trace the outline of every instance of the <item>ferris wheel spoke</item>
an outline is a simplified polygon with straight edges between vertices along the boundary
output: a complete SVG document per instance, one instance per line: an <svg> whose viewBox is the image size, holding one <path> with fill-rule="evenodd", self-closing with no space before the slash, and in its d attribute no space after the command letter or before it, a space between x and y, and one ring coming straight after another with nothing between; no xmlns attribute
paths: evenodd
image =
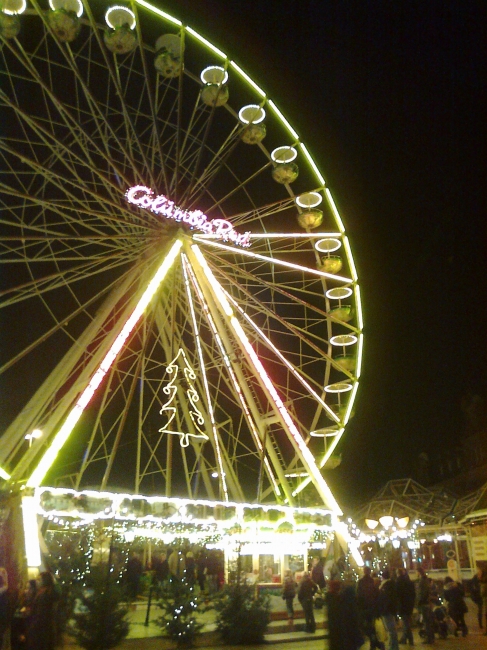
<svg viewBox="0 0 487 650"><path fill-rule="evenodd" d="M207 146L208 141L216 107L212 107L211 111L206 123L204 135L202 139L197 161L193 168L192 174L188 188L185 193L184 197L188 197L185 203L188 207L194 206L198 201L201 196L202 187L210 187L212 182L226 161L235 149L239 142L237 131L237 125L232 128L216 151L214 151ZM200 160L205 147L211 152L211 158L202 171L198 176L199 164Z"/></svg>
<svg viewBox="0 0 487 650"><path fill-rule="evenodd" d="M115 172L122 178L124 177L122 170L116 168L113 161L109 156L104 154L102 150L82 127L82 120L76 118L69 106L58 98L53 91L42 79L32 60L24 53L22 49L18 51L11 47L12 52L30 75L29 81L36 84L41 91L45 106L46 113L49 117L48 123L53 129L56 125L51 114L52 110L56 111L62 121L57 126L66 128L73 137L78 146L79 150L83 150L88 158L89 154L84 144L89 141L92 149L97 155L101 156L110 167L115 168ZM89 120L96 119L96 114L99 110L98 104L89 96L90 107L93 109L93 113L89 113ZM30 146L31 141L25 130L25 142ZM118 143L121 149L123 150L121 143ZM17 112L17 109L13 105L13 109ZM96 166L92 165L95 172ZM82 85L82 81L78 79ZM0 96L4 96L3 92Z"/></svg>
<svg viewBox="0 0 487 650"><path fill-rule="evenodd" d="M63 196L72 201L74 205L78 204L81 209L86 209L82 202L82 197L74 193L77 191L81 194L88 189L75 178L65 178L61 179L57 173L46 170L44 164L19 153L9 146L4 142L0 142L0 150L16 157L24 164L28 165L32 172L32 178L36 174L42 175L43 182L59 191ZM97 194L92 189L89 193L92 199L98 200L107 211L109 206L102 196ZM114 209L120 210L120 205L113 204ZM46 200L42 199L42 204L46 205ZM112 217L115 222L120 220ZM107 214L108 219L111 216ZM31 196L30 200L33 200Z"/></svg>
<svg viewBox="0 0 487 650"><path fill-rule="evenodd" d="M295 206L295 201L293 197L286 197L286 198L266 204L255 207L253 209L242 212L234 213L229 213L228 218L237 226L243 226L251 223L255 223L261 220L264 221L273 215L288 211L290 208ZM252 233L250 238L261 237L266 237L266 232L262 233ZM198 235L198 237L211 239L212 236ZM274 235L269 234L269 237L275 236L279 236L278 234Z"/></svg>
<svg viewBox="0 0 487 650"><path fill-rule="evenodd" d="M293 269L328 279L337 281L346 284L351 284L353 279L324 272L316 268L308 267L299 264L295 264L282 259L275 258L256 253L246 249L238 249L239 255L245 256L256 260L260 260L268 264L285 267ZM206 245L220 249L225 251L234 253L235 249L229 245L210 239L202 239Z"/></svg>
<svg viewBox="0 0 487 650"><path fill-rule="evenodd" d="M8 100L5 95L1 93L2 102L15 112L19 122L29 127L33 134L36 134L41 140L35 145L40 148L41 141L46 149L52 152L52 159L54 159L62 166L66 167L66 171L73 175L80 184L81 182L76 166L82 166L82 168L90 170L93 175L100 177L100 168L91 159L85 146L84 150L85 156L83 159L74 151L72 147L59 140L54 128L55 124L51 121L50 126L52 130L50 130L34 117L25 111L20 109L19 106ZM105 186L110 188L114 196L119 192L119 188L107 178L104 179ZM33 147L34 140L23 128L25 136L25 143ZM107 155L104 160L111 165L111 163ZM80 139L78 138L78 145L82 145ZM97 154L102 153L98 149ZM83 136L87 135L83 131ZM13 153L10 148L9 153Z"/></svg>
<svg viewBox="0 0 487 650"><path fill-rule="evenodd" d="M152 173L152 168L143 149L140 145L136 130L133 122L128 112L125 100L125 96L121 87L120 72L115 53L111 61L106 49L102 41L101 36L88 3L85 3L85 10L91 24L93 34L97 42L100 53L105 63L109 79L112 83L118 99L118 105L121 110L125 127L125 132L129 147L135 143L144 162L145 171L149 176L152 183L156 183ZM134 162L132 156L128 155L122 144L117 137L117 144L131 162L132 170L134 177L142 181L138 174L138 167ZM109 132L113 132L106 118L104 118L104 124ZM150 94L145 84L144 85L144 92Z"/></svg>
<svg viewBox="0 0 487 650"><path fill-rule="evenodd" d="M355 332L359 330L354 325L341 321L324 310L318 305L302 297L296 292L292 293L282 287L291 285L280 284L266 280L262 274L258 274L258 279L256 279L256 273L251 273L237 263L233 263L226 258L223 265L220 257L212 257L212 262L218 273L230 283L234 285L238 293L244 292L249 300L249 305L253 304L255 298L259 295L259 291L264 293L271 290L274 295L279 295L282 299L284 304L294 303L303 309L315 314L315 318L320 319L324 321L330 319L340 323L345 328ZM317 294L308 291L300 291L299 293L305 296L309 293L311 298ZM229 275L229 270L234 271L233 275ZM275 313L272 311L266 313L270 314Z"/></svg>
<svg viewBox="0 0 487 650"><path fill-rule="evenodd" d="M249 382L245 377L240 366L230 360L234 356L233 347L216 312L212 310L204 294L203 286L195 273L193 263L188 270L192 278L192 282L207 320L212 331L228 371L233 388L238 396L239 405L243 410L257 449L259 463L264 463L267 474L277 496L281 494L279 487L284 478L275 448L270 445L269 439L265 445L262 441L263 436L258 423L262 419L259 415L260 410L250 388ZM279 484L275 477L274 469L279 477ZM290 498L290 491L285 489L286 495Z"/></svg>
<svg viewBox="0 0 487 650"><path fill-rule="evenodd" d="M248 299L246 305L247 309L251 306L259 315L264 315L268 322L275 322L280 324L284 330L289 332L292 336L301 341L307 347L314 350L317 354L319 359L325 359L333 364L333 358L321 347L312 341L313 333L309 335L305 329L294 326L289 319L279 316L274 310L269 308L266 304L256 298L256 296L247 291L240 285L238 288ZM270 343L270 341L252 321L253 328L263 337L262 340ZM241 313L244 313L235 300L225 291L227 297ZM277 351L274 345L271 344L271 349ZM221 273L223 276L228 278L227 274ZM229 279L229 282L233 284L233 280Z"/></svg>
<svg viewBox="0 0 487 650"><path fill-rule="evenodd" d="M302 373L302 366L298 367L289 361L281 351L273 344L271 340L263 331L237 303L226 291L225 293L228 300L233 304L235 308L246 322L250 324L252 328L272 351L298 380L305 389L327 412L328 416L338 422L338 418L331 408L323 401L322 397L310 384L305 378ZM333 361L328 355L322 355L326 358ZM349 373L345 373L351 378L353 376ZM311 375L307 380L313 381ZM320 355L320 350L315 351ZM309 345L309 341L305 342Z"/></svg>

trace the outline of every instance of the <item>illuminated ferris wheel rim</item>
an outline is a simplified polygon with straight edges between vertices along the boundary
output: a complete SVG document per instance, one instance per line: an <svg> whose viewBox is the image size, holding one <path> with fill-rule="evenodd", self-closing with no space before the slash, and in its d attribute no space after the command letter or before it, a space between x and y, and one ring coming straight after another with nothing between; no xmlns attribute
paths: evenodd
<svg viewBox="0 0 487 650"><path fill-rule="evenodd" d="M148 10L184 30L185 34L192 37L224 62L226 71L237 74L259 96L261 105L248 105L255 110L255 123L262 118L262 112L258 112L257 108L263 110L263 106L273 114L292 138L293 146L280 146L271 153L271 159L276 162L292 162L299 153L309 166L318 182L319 190L314 190L294 198L295 204L300 207L314 209L324 197L338 226L338 232L322 233L268 233L248 232L245 243L250 248L251 242L259 239L296 238L312 238L317 240L316 245L317 250L333 251L334 241L344 248L351 272L350 277L342 276L297 265L293 265L305 272L326 278L335 279L343 284L342 291L353 292L357 311L358 331L354 340L340 341L336 345L348 345L357 344L357 355L354 385L347 384L346 391L351 393L346 412L341 420L342 427L338 428L332 444L320 464L324 465L336 446L350 417L360 375L362 343L362 317L360 295L355 267L343 224L330 191L325 186L325 182L305 145L300 140L299 136L279 110L272 100L267 97L265 93L237 64L190 27L186 27L177 19L145 2L135 0L138 6ZM199 241L213 247L230 250L236 242L236 237L228 241L229 228L233 228L231 223L224 232L207 231L192 234L195 242ZM269 262L269 257L241 249L238 254ZM345 389L334 390L338 382L334 382L328 392L345 392ZM195 228L209 223L200 221ZM329 299L341 298L330 294ZM284 262L272 260L278 264ZM323 248L318 248L319 243Z"/></svg>

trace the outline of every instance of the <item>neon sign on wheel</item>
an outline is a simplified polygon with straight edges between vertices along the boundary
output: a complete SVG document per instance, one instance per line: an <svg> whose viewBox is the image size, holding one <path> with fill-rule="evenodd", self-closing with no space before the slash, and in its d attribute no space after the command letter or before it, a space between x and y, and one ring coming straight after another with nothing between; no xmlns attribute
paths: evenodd
<svg viewBox="0 0 487 650"><path fill-rule="evenodd" d="M237 245L244 247L250 247L250 232L246 232L242 234L237 232L229 221L221 219L217 219L209 220L207 216L200 210L196 210L188 211L175 205L174 202L163 195L158 195L154 197L154 191L148 187L140 185L129 188L125 194L127 201L130 203L149 210L155 214L165 216L163 217L188 224L192 228L196 228L206 234L212 235L225 241L230 241Z"/></svg>

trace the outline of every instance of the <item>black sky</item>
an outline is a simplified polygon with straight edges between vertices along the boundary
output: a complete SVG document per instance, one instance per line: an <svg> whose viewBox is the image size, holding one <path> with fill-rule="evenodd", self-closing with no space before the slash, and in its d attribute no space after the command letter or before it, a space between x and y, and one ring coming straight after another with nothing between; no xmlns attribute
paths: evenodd
<svg viewBox="0 0 487 650"><path fill-rule="evenodd" d="M461 400L471 392L487 397L486 364L486 117L487 5L484 1L455 0L447 1L323 0L170 1L156 0L158 5L194 27L235 59L272 97L307 144L322 169L344 219L356 259L363 295L366 339L363 373L354 417L341 443L342 463L328 478L345 508L361 502L389 479L413 476L419 451L433 452L446 446L455 448L465 434Z"/></svg>

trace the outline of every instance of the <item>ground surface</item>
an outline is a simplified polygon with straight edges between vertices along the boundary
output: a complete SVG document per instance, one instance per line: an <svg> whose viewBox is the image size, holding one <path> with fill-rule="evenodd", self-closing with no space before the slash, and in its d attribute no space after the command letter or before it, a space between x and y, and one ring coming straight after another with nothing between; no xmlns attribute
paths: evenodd
<svg viewBox="0 0 487 650"><path fill-rule="evenodd" d="M147 601L140 601L130 614L131 624L130 636L119 646L120 650L172 650L176 645L168 639L161 637L160 630L156 623L159 613L158 606L152 606L149 611L148 625L145 625L147 618ZM322 627L324 616L323 611L317 611L317 617L318 628L314 636L299 630L300 624L300 617L296 618L296 624L292 630L281 621L274 621L270 627L270 633L266 635L266 644L261 646L250 646L255 650L272 645L273 649L279 650L280 646L285 650L289 650L293 647L304 648L308 650L327 650L329 646ZM469 611L465 617L470 633L464 638L450 636L446 639L436 639L434 647L422 642L417 627L414 631L415 645L419 648L425 648L435 647L439 650L487 650L487 638L478 627L476 616L476 607L468 600ZM208 619L204 632L198 639L197 646L210 649L215 648L222 649L217 636L213 631L214 627L212 620ZM76 650L76 646L68 639L63 650ZM368 650L370 644L366 643L362 650ZM224 646L228 650L232 650L233 646ZM399 646L406 650L408 646ZM236 646L240 650L245 646Z"/></svg>

